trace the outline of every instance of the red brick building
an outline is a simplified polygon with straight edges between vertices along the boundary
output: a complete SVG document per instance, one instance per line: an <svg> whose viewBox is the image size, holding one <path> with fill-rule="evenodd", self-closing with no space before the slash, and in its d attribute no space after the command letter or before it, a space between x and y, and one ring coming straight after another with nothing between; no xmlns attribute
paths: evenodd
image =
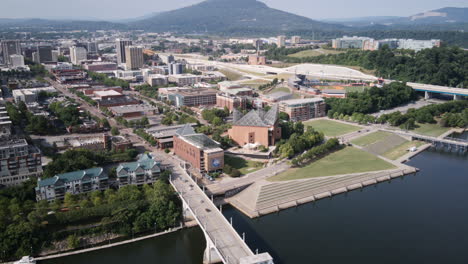
<svg viewBox="0 0 468 264"><path fill-rule="evenodd" d="M232 128L228 131L229 137L241 146L248 144L255 144L262 145L266 147L274 145L277 140L281 139L281 129L278 124L278 105L274 104L268 112L261 110L252 110L244 116L238 111L234 109L234 118Z"/></svg>
<svg viewBox="0 0 468 264"><path fill-rule="evenodd" d="M226 93L218 93L216 96L216 106L222 108L226 107L230 110L228 111L232 111L235 109L245 109L247 104L247 99L246 99L242 97L236 96Z"/></svg>
<svg viewBox="0 0 468 264"><path fill-rule="evenodd" d="M197 169L201 172L208 172L222 170L224 166L224 150L220 148L218 143L205 135L196 133L190 124L187 124L178 130L177 131L173 138L174 152L177 156L189 163L192 167Z"/></svg>

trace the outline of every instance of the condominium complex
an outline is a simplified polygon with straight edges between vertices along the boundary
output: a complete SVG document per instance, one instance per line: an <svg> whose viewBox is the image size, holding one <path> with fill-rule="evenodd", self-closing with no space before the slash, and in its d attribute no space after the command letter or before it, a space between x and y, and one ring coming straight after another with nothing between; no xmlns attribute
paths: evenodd
<svg viewBox="0 0 468 264"><path fill-rule="evenodd" d="M108 176L101 167L88 169L55 175L54 177L45 179L39 179L36 188L35 187L37 201L43 200L52 201L56 199L63 199L66 193L75 194L85 193L97 190L106 190L109 186L109 181Z"/></svg>
<svg viewBox="0 0 468 264"><path fill-rule="evenodd" d="M372 38L364 37L350 37L344 36L346 37L334 39L332 42L332 47L336 49L352 49L373 50L377 50L381 48L385 45L392 49L408 49L412 50L419 51L423 49L435 47L440 47L442 41L433 39L431 40L425 40L403 39L390 39L376 40Z"/></svg>
<svg viewBox="0 0 468 264"><path fill-rule="evenodd" d="M126 63L126 52L125 50L126 46L130 46L132 45L132 41L128 40L125 40L117 39L116 42L117 60L118 65L119 64L123 64Z"/></svg>
<svg viewBox="0 0 468 264"><path fill-rule="evenodd" d="M280 111L287 113L289 116L291 121L303 121L314 118L323 117L326 115L326 104L322 98L308 98L304 99L298 99L288 100L280 102Z"/></svg>
<svg viewBox="0 0 468 264"><path fill-rule="evenodd" d="M154 159L150 154L144 154L135 162L123 163L118 166L116 171L117 173L117 181L119 187L127 185L137 185L150 184L155 182L158 178L161 172L161 164Z"/></svg>
<svg viewBox="0 0 468 264"><path fill-rule="evenodd" d="M187 124L178 130L174 136L173 142L174 148L174 153L179 157L187 162L194 168L202 172L208 172L221 170L224 166L224 150L220 148L219 144L204 134L196 133L190 124Z"/></svg>
<svg viewBox="0 0 468 264"><path fill-rule="evenodd" d="M139 69L143 66L144 62L143 53L143 48L138 46L127 46L125 47L126 65L126 69L129 70L135 70Z"/></svg>
<svg viewBox="0 0 468 264"><path fill-rule="evenodd" d="M38 177L42 174L41 155L39 150L32 145L29 145L25 139L14 139L2 138L0 141L0 185L9 186L19 184L29 179L29 178Z"/></svg>
<svg viewBox="0 0 468 264"><path fill-rule="evenodd" d="M279 127L278 118L279 113L278 109L278 105L274 104L268 112L261 110L252 110L245 115L236 110L233 113L233 121L232 128L228 130L229 137L241 146L250 145L262 145L266 147L274 145L281 137L281 128Z"/></svg>
<svg viewBox="0 0 468 264"><path fill-rule="evenodd" d="M73 64L77 65L81 63L81 61L87 60L87 51L86 49L82 47L81 47L74 46L70 47L70 60L72 63Z"/></svg>

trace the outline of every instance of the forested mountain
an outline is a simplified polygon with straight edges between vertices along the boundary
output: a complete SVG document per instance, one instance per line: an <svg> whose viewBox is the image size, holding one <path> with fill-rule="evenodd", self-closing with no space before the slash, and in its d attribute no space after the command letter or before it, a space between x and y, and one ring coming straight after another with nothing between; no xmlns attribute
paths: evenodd
<svg viewBox="0 0 468 264"><path fill-rule="evenodd" d="M150 18L135 22L129 24L133 27L151 30L183 32L208 32L212 33L219 32L228 32L256 30L273 31L277 33L300 29L315 30L320 30L324 31L329 30L345 29L344 26L319 22L312 19L271 8L259 1L253 0L208 0L198 4L175 10L161 13Z"/></svg>

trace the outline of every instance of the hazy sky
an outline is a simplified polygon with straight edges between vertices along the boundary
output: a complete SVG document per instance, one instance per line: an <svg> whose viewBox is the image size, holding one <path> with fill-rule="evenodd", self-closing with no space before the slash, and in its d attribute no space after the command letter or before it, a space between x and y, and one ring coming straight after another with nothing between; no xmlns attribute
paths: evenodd
<svg viewBox="0 0 468 264"><path fill-rule="evenodd" d="M200 0L0 0L0 18L68 18L86 18L113 19L131 18L145 15L154 12L165 11L182 7L202 1ZM406 16L429 10L450 6L459 7L468 7L468 0L331 0L327 1L309 0L261 0L271 7L316 19L333 18L343 18L367 16L381 16L385 15L398 16Z"/></svg>

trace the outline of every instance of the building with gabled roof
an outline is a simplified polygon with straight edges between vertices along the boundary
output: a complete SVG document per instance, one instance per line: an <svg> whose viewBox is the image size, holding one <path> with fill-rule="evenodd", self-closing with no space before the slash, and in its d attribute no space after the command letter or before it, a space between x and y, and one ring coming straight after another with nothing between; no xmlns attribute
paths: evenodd
<svg viewBox="0 0 468 264"><path fill-rule="evenodd" d="M248 144L262 145L266 147L274 145L277 140L281 139L281 129L278 123L279 117L278 105L276 104L267 112L260 110L253 110L243 116L238 110L234 110L233 115L233 121L232 128L228 130L229 137L241 146Z"/></svg>
<svg viewBox="0 0 468 264"><path fill-rule="evenodd" d="M54 177L45 179L38 179L36 190L36 201L43 200L51 201L57 199L63 199L66 193L79 194L99 190L103 190L108 188L108 176L101 167L94 168L54 175Z"/></svg>
<svg viewBox="0 0 468 264"><path fill-rule="evenodd" d="M161 164L154 159L150 154L143 154L136 162L122 163L118 166L116 170L117 176L117 180L119 187L131 184L134 185L152 184L157 180L161 172Z"/></svg>
<svg viewBox="0 0 468 264"><path fill-rule="evenodd" d="M197 169L201 172L208 172L220 170L224 167L224 150L221 148L219 143L213 140L204 134L196 133L190 124L187 124L176 131L173 142L174 148L174 153L182 159L191 164L192 167Z"/></svg>

